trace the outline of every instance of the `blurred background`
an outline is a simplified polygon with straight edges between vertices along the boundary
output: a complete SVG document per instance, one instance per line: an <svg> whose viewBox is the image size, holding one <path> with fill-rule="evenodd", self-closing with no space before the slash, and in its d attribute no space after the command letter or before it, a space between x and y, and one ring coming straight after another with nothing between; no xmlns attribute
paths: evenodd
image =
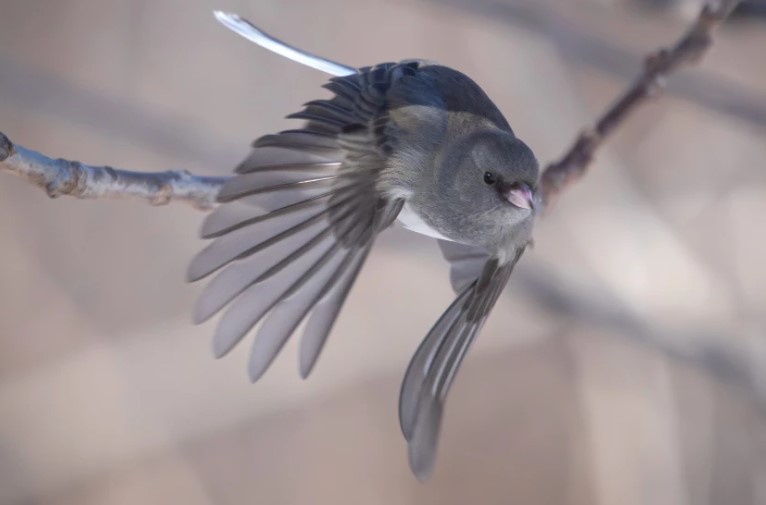
<svg viewBox="0 0 766 505"><path fill-rule="evenodd" d="M587 178L569 190L537 228L535 247L526 254L451 390L435 473L427 485L418 484L410 474L396 416L400 379L419 341L452 298L445 264L432 240L394 229L379 239L311 379L299 380L294 341L260 382L251 386L245 372L247 344L222 361L211 358L212 324L191 325L191 305L203 286L184 284L185 267L202 245L196 234L204 214L181 205L154 208L139 202L50 200L40 191L7 174L0 181L0 504L374 504L766 504L766 81L764 2L752 2L722 29L703 65L672 78L667 96L641 110L600 153ZM234 10L298 47L356 66L414 57L436 60L465 72L483 86L543 163L555 159L634 76L646 52L678 37L699 2L604 0L215 0L0 0L0 130L20 144L53 156L144 171L184 168L200 174L227 174L248 152L253 138L297 124L281 118L322 95L323 75L258 48L217 25L212 9Z"/></svg>

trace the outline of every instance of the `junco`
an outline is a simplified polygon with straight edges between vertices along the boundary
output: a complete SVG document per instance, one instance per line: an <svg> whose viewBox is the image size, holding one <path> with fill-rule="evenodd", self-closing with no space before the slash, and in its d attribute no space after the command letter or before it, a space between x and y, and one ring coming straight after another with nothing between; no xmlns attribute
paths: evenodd
<svg viewBox="0 0 766 505"><path fill-rule="evenodd" d="M355 69L298 50L270 37L239 16L217 12L218 20L241 35L284 56L334 75L324 86L333 96L312 101L288 117L305 120L303 127L257 138L252 152L236 169L236 174L223 187L218 197L221 204L203 223L202 237L213 240L191 263L187 275L191 282L216 273L195 305L194 318L198 324L225 308L213 338L215 356L222 357L259 323L248 369L253 382L262 376L288 338L305 321L300 347L299 366L302 377L309 375L344 302L378 234L397 221L410 230L436 238L451 267L451 281L457 296L421 342L407 369L401 389L399 408L400 427L408 443L409 461L416 476L423 481L432 471L445 398L462 360L498 298L531 237L537 203L538 164L530 148L517 138L503 115L476 83L457 70L418 59Z"/></svg>

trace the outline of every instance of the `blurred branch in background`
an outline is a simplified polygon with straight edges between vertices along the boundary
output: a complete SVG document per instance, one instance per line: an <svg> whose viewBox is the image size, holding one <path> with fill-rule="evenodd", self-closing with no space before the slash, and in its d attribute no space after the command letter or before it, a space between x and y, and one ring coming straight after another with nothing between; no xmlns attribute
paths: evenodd
<svg viewBox="0 0 766 505"><path fill-rule="evenodd" d="M140 107L137 101L123 98L94 89L86 89L51 72L42 70L27 62L0 54L0 95L5 103L15 103L28 114L44 116L51 121L63 121L86 127L96 124L105 135L117 139L129 139L130 143L147 151L160 152L191 164L208 167L228 166L239 161L240 153L245 153L248 148L223 136L213 136L203 126L190 122L183 116L161 107Z"/></svg>
<svg viewBox="0 0 766 505"><path fill-rule="evenodd" d="M536 305L556 316L564 318L564 327L571 322L592 324L596 327L615 331L613 335L623 337L636 344L659 351L664 355L700 370L724 384L730 385L744 393L766 415L766 396L760 376L753 366L752 358L742 351L725 344L729 339L727 335L717 334L704 327L677 329L660 328L650 324L621 305L605 291L590 289L581 289L562 280L551 270L544 268L521 270L516 274L517 281L523 287L520 291Z"/></svg>
<svg viewBox="0 0 766 505"><path fill-rule="evenodd" d="M666 9L675 8L684 12L693 7L698 7L699 2L695 0L631 0L634 2L648 7ZM766 0L743 0L735 9L732 14L733 16L746 17L761 17L766 16Z"/></svg>

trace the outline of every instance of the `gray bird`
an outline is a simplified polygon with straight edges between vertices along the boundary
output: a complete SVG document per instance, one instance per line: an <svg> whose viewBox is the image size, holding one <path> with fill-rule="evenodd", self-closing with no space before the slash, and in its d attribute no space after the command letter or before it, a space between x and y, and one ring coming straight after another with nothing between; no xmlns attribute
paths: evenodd
<svg viewBox="0 0 766 505"><path fill-rule="evenodd" d="M412 60L355 69L310 54L273 39L239 16L217 12L216 17L235 32L284 56L334 75L324 86L333 97L309 102L290 118L306 120L301 128L257 138L253 150L218 194L220 205L203 223L202 237L214 240L192 260L187 276L192 282L216 273L195 305L194 320L199 324L225 308L213 338L215 356L222 357L258 324L248 370L253 382L261 377L290 336L305 321L300 347L299 366L303 378L311 372L336 318L378 234L397 221L410 230L436 238L451 267L450 278L457 297L426 335L410 362L401 387L399 413L401 429L407 441L410 465L417 478L423 481L432 471L445 398L462 360L498 298L531 237L537 203L538 164L530 148L516 136L499 110L475 82L456 70L427 61Z"/></svg>

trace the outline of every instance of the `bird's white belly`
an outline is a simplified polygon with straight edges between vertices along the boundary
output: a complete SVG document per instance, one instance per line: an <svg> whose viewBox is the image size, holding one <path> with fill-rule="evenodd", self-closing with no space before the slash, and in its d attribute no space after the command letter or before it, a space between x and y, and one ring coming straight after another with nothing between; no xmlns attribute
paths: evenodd
<svg viewBox="0 0 766 505"><path fill-rule="evenodd" d="M404 227L409 230L434 238L450 241L451 240L445 237L425 222L412 208L409 203L405 203L396 220Z"/></svg>

